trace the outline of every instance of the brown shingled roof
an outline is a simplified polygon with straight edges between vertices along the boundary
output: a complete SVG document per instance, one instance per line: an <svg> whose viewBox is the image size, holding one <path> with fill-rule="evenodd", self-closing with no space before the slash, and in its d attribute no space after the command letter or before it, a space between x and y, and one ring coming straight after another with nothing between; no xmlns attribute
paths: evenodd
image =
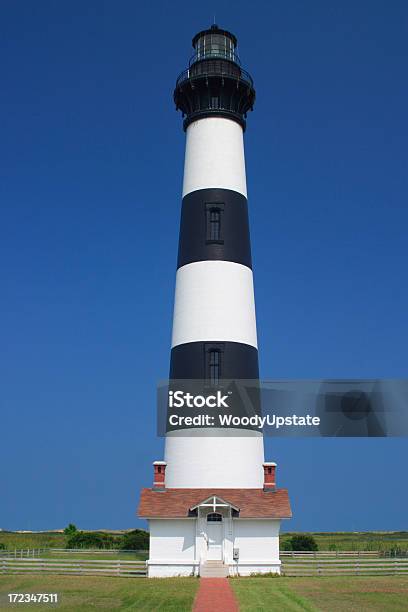
<svg viewBox="0 0 408 612"><path fill-rule="evenodd" d="M157 491L146 488L142 489L138 513L139 517L154 518L181 518L188 517L190 509L212 496L220 497L239 509L239 518L288 518L292 516L287 489L277 489L273 491L265 491L261 489L168 489Z"/></svg>

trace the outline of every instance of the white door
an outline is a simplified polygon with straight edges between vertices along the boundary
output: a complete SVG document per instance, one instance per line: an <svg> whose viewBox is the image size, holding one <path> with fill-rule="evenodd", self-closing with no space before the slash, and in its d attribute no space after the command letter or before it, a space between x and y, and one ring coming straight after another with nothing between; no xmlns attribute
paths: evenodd
<svg viewBox="0 0 408 612"><path fill-rule="evenodd" d="M222 522L208 522L207 525L208 547L208 551L207 560L222 560L222 543L223 527Z"/></svg>

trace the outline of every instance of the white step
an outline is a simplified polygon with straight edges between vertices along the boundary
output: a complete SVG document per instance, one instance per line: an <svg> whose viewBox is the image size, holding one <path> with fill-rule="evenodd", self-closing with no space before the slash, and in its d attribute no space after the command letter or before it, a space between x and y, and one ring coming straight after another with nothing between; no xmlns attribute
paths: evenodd
<svg viewBox="0 0 408 612"><path fill-rule="evenodd" d="M202 565L209 566L219 566L223 567L224 565L222 561L220 560L208 560Z"/></svg>
<svg viewBox="0 0 408 612"><path fill-rule="evenodd" d="M208 561L200 566L200 576L202 577L215 578L220 577L218 578L229 576L229 568L220 561Z"/></svg>

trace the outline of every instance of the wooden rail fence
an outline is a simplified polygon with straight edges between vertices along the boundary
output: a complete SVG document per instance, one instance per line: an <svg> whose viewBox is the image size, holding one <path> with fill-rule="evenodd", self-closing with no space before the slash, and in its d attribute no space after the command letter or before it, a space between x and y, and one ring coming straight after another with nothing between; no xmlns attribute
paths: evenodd
<svg viewBox="0 0 408 612"><path fill-rule="evenodd" d="M337 558L340 557L381 557L381 551L331 551L280 551L280 558L310 558L333 557Z"/></svg>
<svg viewBox="0 0 408 612"><path fill-rule="evenodd" d="M126 577L142 577L146 576L146 566L144 562L140 561L121 560L81 559L70 559L34 558L30 557L20 558L4 557L0 559L0 572L3 574L30 574L41 573L60 574L83 575L128 576Z"/></svg>
<svg viewBox="0 0 408 612"><path fill-rule="evenodd" d="M52 549L27 549L23 555L20 550L14 555L0 556L0 574L34 574L38 573L80 575L94 575L140 577L146 576L146 563L140 560L116 559L92 559L80 558L80 553L107 552L86 550L80 551L67 551L67 549L54 550L55 556L41 556L42 552L49 554ZM385 575L389 574L408 575L408 557L384 557L379 551L327 551L311 552L281 551L282 573L286 576L323 576L346 575Z"/></svg>
<svg viewBox="0 0 408 612"><path fill-rule="evenodd" d="M133 550L111 549L77 549L55 548L37 548L33 549L27 548L29 549L18 549L0 550L0 558L7 557L21 558L26 557L39 557L44 554L47 555L66 556L87 554L98 555L129 555L148 555L148 551L144 550Z"/></svg>
<svg viewBox="0 0 408 612"><path fill-rule="evenodd" d="M296 557L282 560L282 574L286 576L322 576L345 575L371 575L404 574L408 575L408 558L383 558L379 557L345 558L316 558Z"/></svg>

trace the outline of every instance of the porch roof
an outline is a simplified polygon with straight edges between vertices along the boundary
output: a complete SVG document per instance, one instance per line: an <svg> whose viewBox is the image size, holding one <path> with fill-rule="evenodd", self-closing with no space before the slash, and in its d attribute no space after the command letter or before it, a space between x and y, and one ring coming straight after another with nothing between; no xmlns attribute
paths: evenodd
<svg viewBox="0 0 408 612"><path fill-rule="evenodd" d="M216 496L238 509L240 518L288 518L292 516L287 489L278 489L271 491L259 489L165 489L160 491L144 488L141 493L138 515L145 518L186 518L190 516L193 509L211 497Z"/></svg>
<svg viewBox="0 0 408 612"><path fill-rule="evenodd" d="M201 501L190 508L191 512L192 511L200 507L204 507L213 508L214 512L216 507L223 507L227 506L232 508L234 510L239 511L239 508L235 506L231 503L225 500L220 497L215 495L211 495L211 496Z"/></svg>

